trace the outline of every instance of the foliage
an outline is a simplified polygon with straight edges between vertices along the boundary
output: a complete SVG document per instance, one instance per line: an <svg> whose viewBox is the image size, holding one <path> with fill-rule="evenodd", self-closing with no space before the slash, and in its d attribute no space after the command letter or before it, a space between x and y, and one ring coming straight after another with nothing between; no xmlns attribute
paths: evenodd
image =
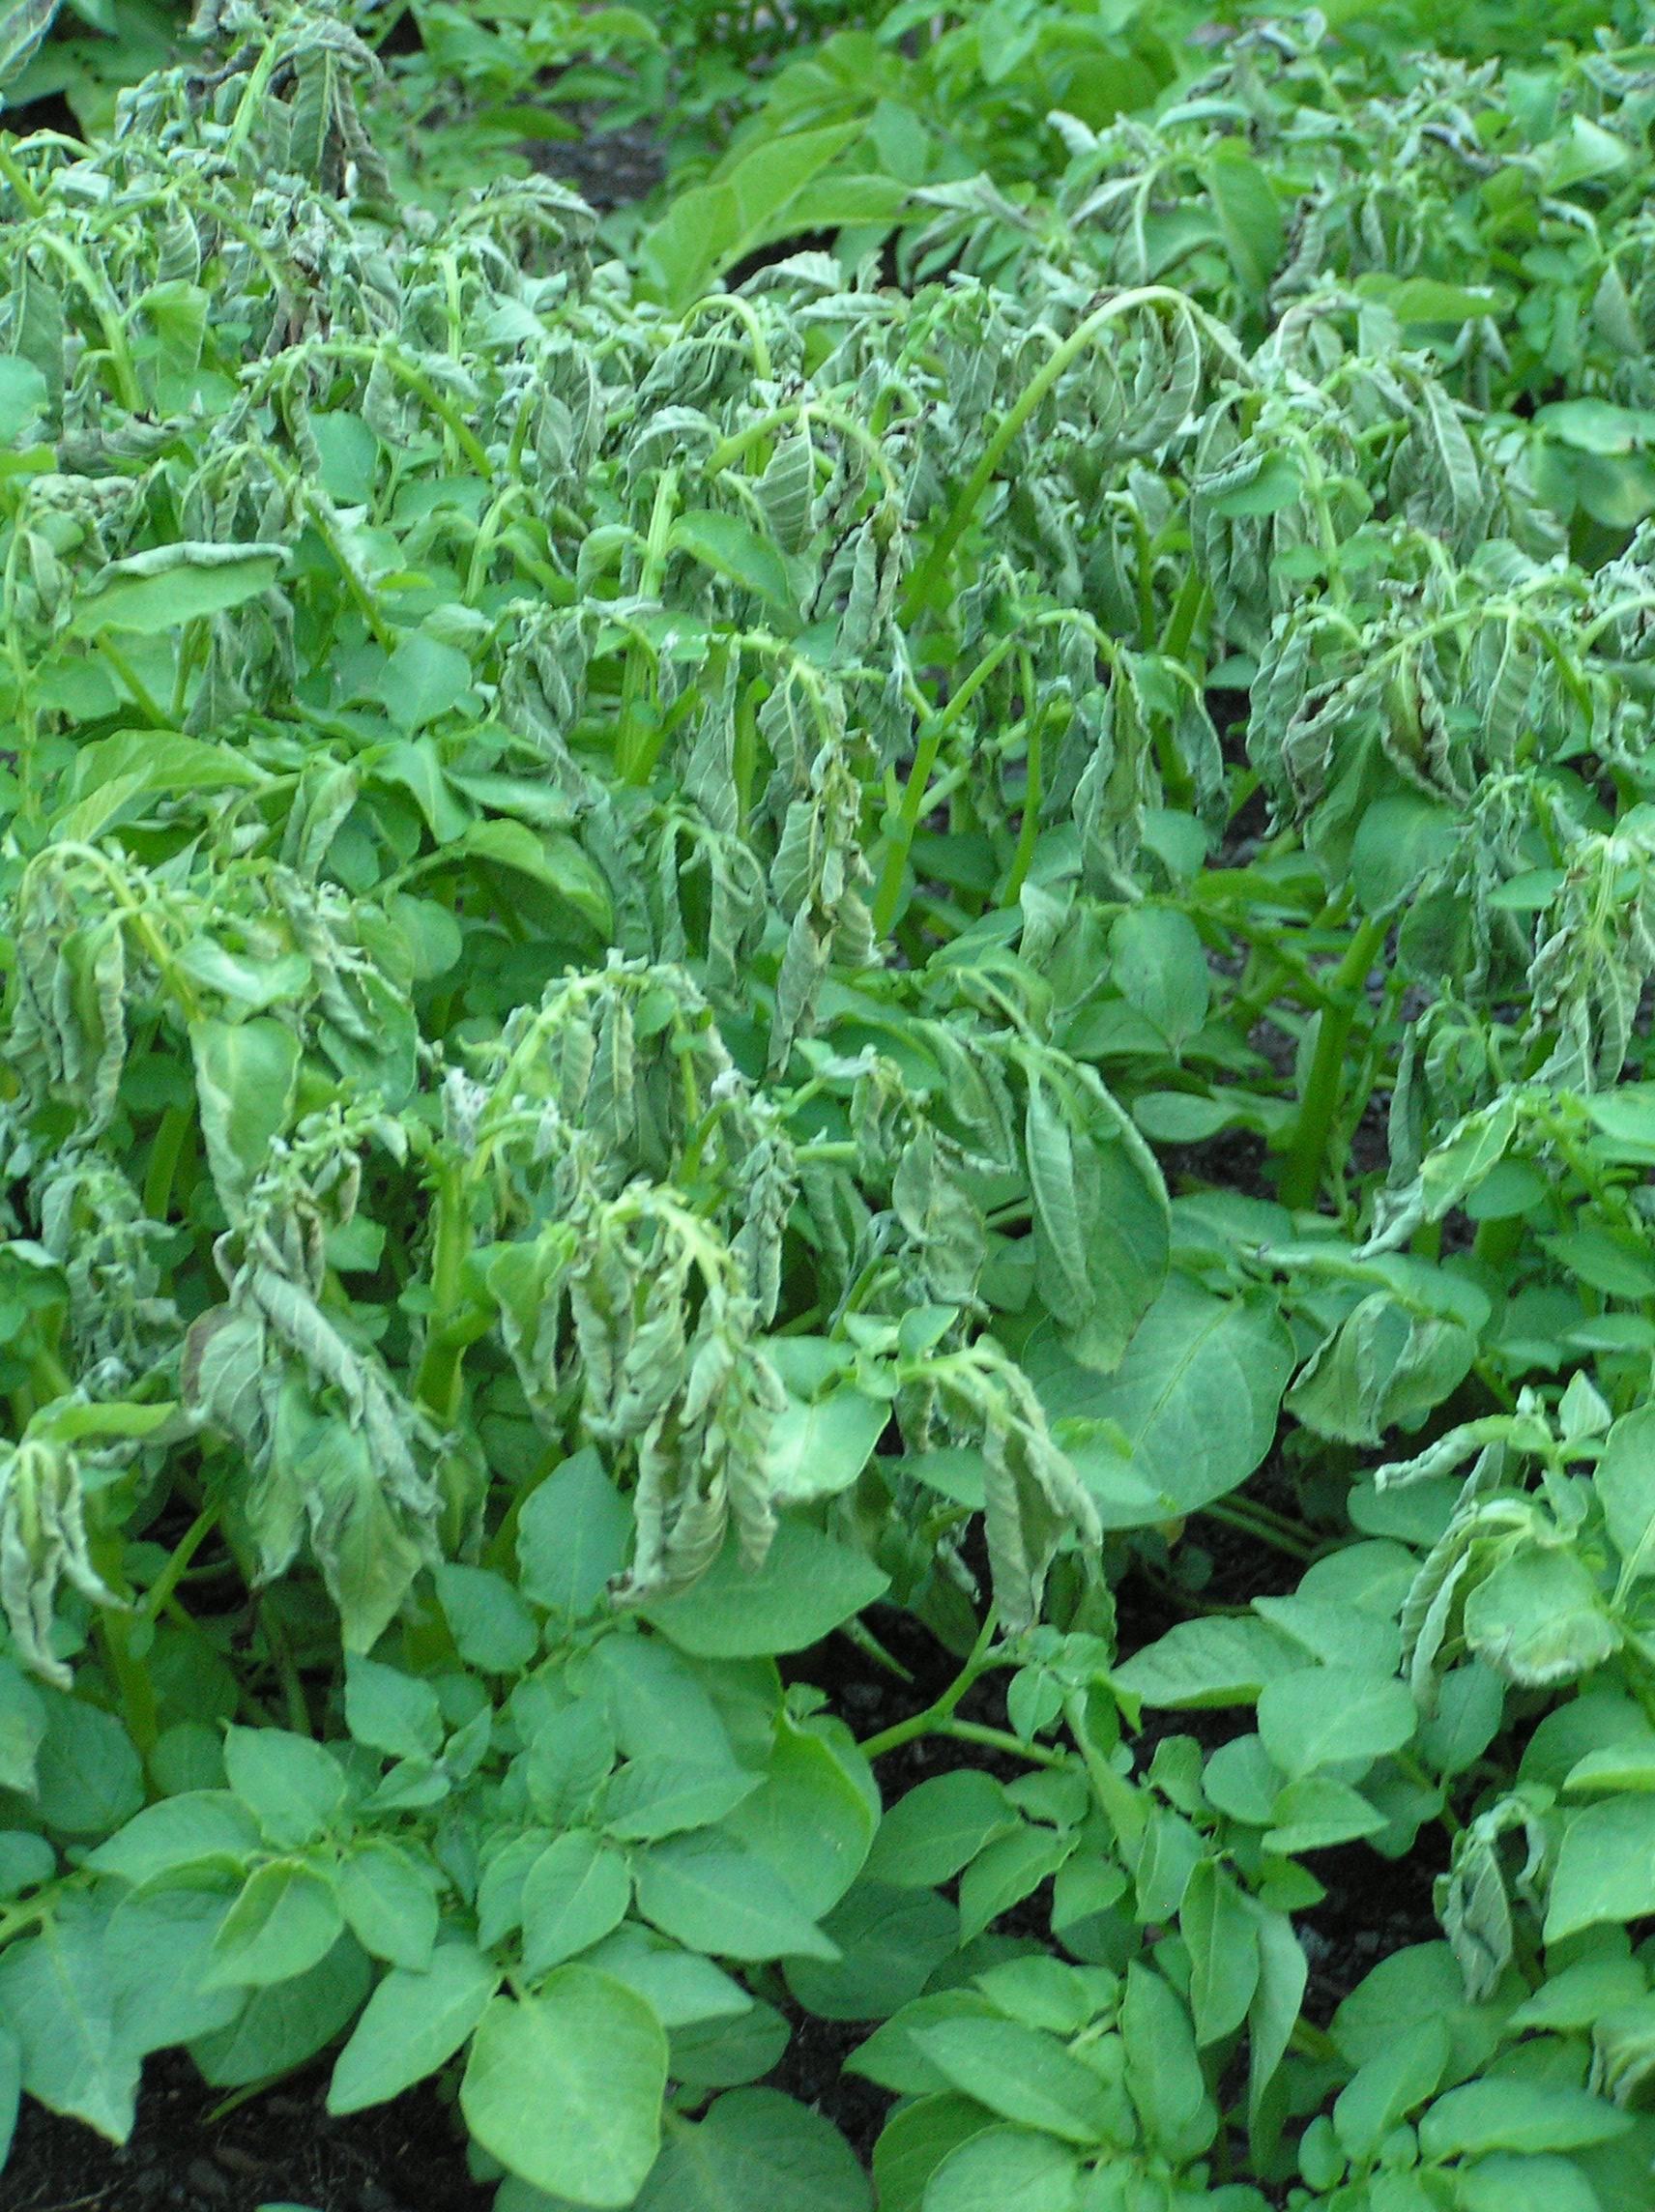
<svg viewBox="0 0 1655 2212"><path fill-rule="evenodd" d="M580 199L541 176L396 188L432 82L379 52L380 15L232 0L199 10L189 56L121 94L107 129L0 140L5 952L0 1519L0 2138L22 2092L122 2140L146 2055L176 2044L231 2095L327 2055L336 2113L442 2077L500 2206L1052 2207L1611 2208L1647 2193L1655 1717L1651 977L1655 971L1648 46L1401 70L1302 21L1240 34L1176 84L1043 126L1061 12L963 11L914 53L894 17L768 79L768 113L620 260ZM1319 2014L1302 1931L1365 1855L1429 1871L1442 1938L1399 1949ZM934 1700L859 1740L814 1678L837 1632L875 1654L902 1616L957 1670ZM866 2173L828 2118L768 2085L800 2014L857 2027L854 2070L895 2099ZM956 117L915 175L824 73L884 29L915 109ZM491 101L517 68L431 6ZM40 69L44 13L11 10L14 62ZM922 1739L948 1756L903 1794L893 1753ZM713 290L743 253L834 232Z"/></svg>

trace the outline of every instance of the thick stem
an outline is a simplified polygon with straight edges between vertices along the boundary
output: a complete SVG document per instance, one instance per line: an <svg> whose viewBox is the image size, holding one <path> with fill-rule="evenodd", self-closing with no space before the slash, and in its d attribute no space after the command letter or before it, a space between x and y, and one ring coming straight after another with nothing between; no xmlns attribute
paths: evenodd
<svg viewBox="0 0 1655 2212"><path fill-rule="evenodd" d="M1361 924L1331 980L1328 1004L1321 1014L1313 1062L1279 1186L1280 1202L1292 1209L1313 1206L1321 1186L1328 1142L1343 1091L1346 1050L1366 979L1384 942L1388 924L1383 917L1373 917Z"/></svg>
<svg viewBox="0 0 1655 2212"><path fill-rule="evenodd" d="M416 1386L416 1396L446 1428L452 1427L460 1410L462 1359L469 1337L454 1325L461 1306L463 1268L471 1242L464 1172L458 1162L446 1162L438 1170L434 1205L436 1226L432 1268L432 1301Z"/></svg>
<svg viewBox="0 0 1655 2212"><path fill-rule="evenodd" d="M900 806L890 828L884 861L872 907L873 925L876 935L886 935L895 919L913 839L925 811L930 780L944 737L1019 642L1014 632L1002 639L975 666L944 707L921 728Z"/></svg>
<svg viewBox="0 0 1655 2212"><path fill-rule="evenodd" d="M616 745L616 766L624 781L640 786L648 782L659 742L655 732L644 732L641 741L636 726L639 704L649 679L651 654L643 639L634 632L626 647ZM639 598L650 599L658 592L668 559L667 540L678 507L679 471L669 466L657 481L638 588Z"/></svg>

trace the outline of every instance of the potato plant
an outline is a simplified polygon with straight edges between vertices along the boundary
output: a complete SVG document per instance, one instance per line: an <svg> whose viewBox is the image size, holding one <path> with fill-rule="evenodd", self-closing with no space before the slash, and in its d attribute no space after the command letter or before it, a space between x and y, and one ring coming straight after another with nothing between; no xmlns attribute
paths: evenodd
<svg viewBox="0 0 1655 2212"><path fill-rule="evenodd" d="M1125 117L1063 115L978 175L859 171L778 124L755 199L716 173L683 188L626 255L572 191L513 172L408 196L378 134L397 97L366 9L209 0L185 57L121 93L106 131L0 135L0 799L5 1020L0 1045L0 2146L22 2094L123 2141L148 2055L176 2046L231 2100L319 2063L338 2115L434 2083L500 2212L889 2211L1619 2212L1651 2190L1655 1864L1655 1086L1645 1062L1655 947L1655 502L1647 16L1539 62L1416 58L1273 19L1151 73ZM1413 1875L1437 1930L1318 1994L1304 1938L1319 1909L1388 1863ZM838 2023L852 2073L891 2100L869 2158L773 2079L801 2020ZM886 1674L890 1712L860 1732L832 1688L846 1648ZM1012 8L969 15L984 84L1021 64ZM36 68L50 8L0 9L0 57ZM756 241L832 231L723 284ZM954 16L911 65L966 68Z"/></svg>

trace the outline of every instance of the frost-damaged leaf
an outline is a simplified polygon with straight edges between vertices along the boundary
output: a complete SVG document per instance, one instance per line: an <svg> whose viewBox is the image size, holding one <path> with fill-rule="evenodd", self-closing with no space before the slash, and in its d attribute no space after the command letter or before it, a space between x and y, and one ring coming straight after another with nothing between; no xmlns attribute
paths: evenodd
<svg viewBox="0 0 1655 2212"><path fill-rule="evenodd" d="M1105 1372L1114 1367L1166 1277L1169 1251L1167 1199L1159 1168L1129 1118L1089 1070L1058 1068L1054 1057L1042 1065L1030 1062L1024 1138L1035 1223L1035 1280L1075 1358Z"/></svg>
<svg viewBox="0 0 1655 2212"><path fill-rule="evenodd" d="M259 1017L235 1025L205 1019L190 1027L202 1133L212 1175L225 1211L233 1222L240 1217L248 1187L266 1166L271 1141L287 1126L302 1052L300 1040L291 1029L272 1018Z"/></svg>
<svg viewBox="0 0 1655 2212"><path fill-rule="evenodd" d="M61 1688L70 1687L73 1672L51 1647L55 1596L64 1580L95 1605L119 1609L126 1601L106 1585L92 1561L86 1526L83 1468L75 1455L65 1443L38 1436L26 1438L0 1456L0 1604L19 1654L35 1673Z"/></svg>
<svg viewBox="0 0 1655 2212"><path fill-rule="evenodd" d="M5 0L0 7L0 88L16 75L45 36L61 7L62 0Z"/></svg>

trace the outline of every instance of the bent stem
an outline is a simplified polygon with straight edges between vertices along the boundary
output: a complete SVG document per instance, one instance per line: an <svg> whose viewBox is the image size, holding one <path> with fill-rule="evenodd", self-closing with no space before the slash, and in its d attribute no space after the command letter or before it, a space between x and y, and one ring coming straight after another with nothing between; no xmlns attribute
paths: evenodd
<svg viewBox="0 0 1655 2212"><path fill-rule="evenodd" d="M881 874L872 905L872 923L876 935L888 933L900 903L903 880L916 829L926 811L929 787L943 738L1018 644L1018 633L1013 631L999 641L974 667L942 710L929 720L920 732L900 805L891 824Z"/></svg>
<svg viewBox="0 0 1655 2212"><path fill-rule="evenodd" d="M1068 368L1099 333L1119 316L1146 308L1165 307L1192 316L1211 344L1225 354L1232 367L1245 369L1233 335L1171 286L1149 285L1118 293L1093 309L1053 352L1007 412L954 503L927 556L911 574L903 597L903 617L912 619L941 575L1002 461L1026 424Z"/></svg>
<svg viewBox="0 0 1655 2212"><path fill-rule="evenodd" d="M998 1622L997 1608L989 1607L977 1638L954 1680L929 1707L859 1743L862 1756L871 1761L925 1734L970 1732L963 1740L985 1741L975 1725L954 1721L955 1710L975 1681L998 1662L992 1648ZM985 1739L1020 1751L1026 1748L1019 1739L991 1729Z"/></svg>

